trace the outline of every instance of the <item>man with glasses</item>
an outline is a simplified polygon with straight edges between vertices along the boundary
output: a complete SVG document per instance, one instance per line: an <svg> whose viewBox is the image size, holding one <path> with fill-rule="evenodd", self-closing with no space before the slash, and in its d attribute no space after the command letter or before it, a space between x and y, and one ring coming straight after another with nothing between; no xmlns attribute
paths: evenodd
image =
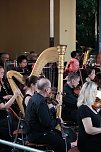
<svg viewBox="0 0 101 152"><path fill-rule="evenodd" d="M78 85L80 80L80 77L77 73L71 72L68 74L67 81L64 86L63 91L65 95L63 96L63 100L62 113L62 117L64 121L70 121L77 122L77 108L78 110L77 105L77 97L74 93L74 87L75 89Z"/></svg>

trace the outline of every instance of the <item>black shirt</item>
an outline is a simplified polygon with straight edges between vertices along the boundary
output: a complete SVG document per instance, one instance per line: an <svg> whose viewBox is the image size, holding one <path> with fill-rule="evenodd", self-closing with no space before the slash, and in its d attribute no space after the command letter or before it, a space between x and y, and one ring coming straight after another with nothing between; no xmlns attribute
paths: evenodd
<svg viewBox="0 0 101 152"><path fill-rule="evenodd" d="M66 82L63 89L63 91L66 95L63 96L63 101L62 112L62 116L63 120L67 120L66 121L68 120L75 121L76 123L77 119L76 117L77 113L77 108L78 110L77 105L77 96L74 95L74 89L70 87Z"/></svg>
<svg viewBox="0 0 101 152"><path fill-rule="evenodd" d="M101 129L101 117L100 115L93 112L88 106L84 105L83 105L79 107L78 112L78 122L79 128L78 143L78 147L80 151L81 152L83 151L88 152L101 152L101 133L95 135L91 135L86 133L82 122L82 119L89 117L90 117L92 121L92 125L95 127L100 127Z"/></svg>
<svg viewBox="0 0 101 152"><path fill-rule="evenodd" d="M46 102L46 101L45 97L44 97L38 93L37 93L33 95L30 99L26 108L25 119L27 124L28 132L28 140L32 142L33 141L34 141L39 138L40 138L40 136L46 133L55 128L55 127L58 123L58 119L52 119L48 106Z"/></svg>

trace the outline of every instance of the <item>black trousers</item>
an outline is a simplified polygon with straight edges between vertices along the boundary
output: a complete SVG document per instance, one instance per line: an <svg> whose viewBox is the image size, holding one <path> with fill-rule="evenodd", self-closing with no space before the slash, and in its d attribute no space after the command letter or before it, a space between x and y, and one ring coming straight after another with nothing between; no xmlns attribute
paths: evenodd
<svg viewBox="0 0 101 152"><path fill-rule="evenodd" d="M57 130L52 130L54 131L51 131L45 134L40 136L41 137L36 140L35 139L35 143L40 144L45 144L49 145L49 148L50 146L53 151L54 149L54 152L66 152L66 147L64 139L62 137L61 132ZM68 150L71 148L70 143L67 143ZM34 134L33 135L34 137Z"/></svg>

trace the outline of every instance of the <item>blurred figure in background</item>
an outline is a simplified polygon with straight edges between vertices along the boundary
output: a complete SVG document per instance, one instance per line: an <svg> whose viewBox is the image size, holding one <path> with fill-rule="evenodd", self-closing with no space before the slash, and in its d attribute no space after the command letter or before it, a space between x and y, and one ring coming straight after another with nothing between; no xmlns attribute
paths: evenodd
<svg viewBox="0 0 101 152"><path fill-rule="evenodd" d="M4 52L0 54L0 64L3 68L4 67L6 62L9 61L9 54L5 52Z"/></svg>
<svg viewBox="0 0 101 152"><path fill-rule="evenodd" d="M90 66L86 66L85 72L86 76L85 82L86 81L88 82L94 80L95 76L95 68Z"/></svg>
<svg viewBox="0 0 101 152"><path fill-rule="evenodd" d="M28 57L28 60L33 61L31 62L35 63L39 55L35 52L33 51L31 51Z"/></svg>
<svg viewBox="0 0 101 152"><path fill-rule="evenodd" d="M28 67L30 70L31 71L32 71L32 67L33 68L36 61L39 55L35 52L34 51L30 51L28 58Z"/></svg>
<svg viewBox="0 0 101 152"><path fill-rule="evenodd" d="M23 75L28 76L29 75L31 71L30 72L27 66L28 63L27 58L25 55L21 55L17 57L17 66L14 70L18 71L19 72Z"/></svg>

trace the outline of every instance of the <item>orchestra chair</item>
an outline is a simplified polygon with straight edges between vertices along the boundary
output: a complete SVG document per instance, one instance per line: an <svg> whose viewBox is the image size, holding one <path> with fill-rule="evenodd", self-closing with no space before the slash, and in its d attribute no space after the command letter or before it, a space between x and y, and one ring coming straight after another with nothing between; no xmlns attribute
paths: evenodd
<svg viewBox="0 0 101 152"><path fill-rule="evenodd" d="M27 138L27 134L28 132L26 128L27 128L27 125L25 120L23 120L23 132L26 136L26 139L24 141L24 145L29 147L34 148L41 150L45 150L47 152L54 152L48 144L41 144L33 143L29 142Z"/></svg>
<svg viewBox="0 0 101 152"><path fill-rule="evenodd" d="M12 139L13 142L19 144L24 145L25 135L23 131L23 121L22 117L18 117L15 113L15 112L11 110L6 112L8 113L7 118L8 124L9 134ZM16 119L17 121L16 127L15 131L12 127L14 125L12 125L14 120ZM13 147L12 152L16 152L18 150L14 148Z"/></svg>
<svg viewBox="0 0 101 152"><path fill-rule="evenodd" d="M16 143L30 147L31 147L41 150L46 150L48 152L53 152L53 150L51 150L50 146L46 144L40 144L32 143L27 140L27 131L26 127L27 127L25 120L21 117L17 117L18 120L17 129L12 132L12 122L13 120L12 115L9 111L7 117L8 122L9 134L12 138L14 143ZM17 151L17 149L13 148L12 151L13 152Z"/></svg>

